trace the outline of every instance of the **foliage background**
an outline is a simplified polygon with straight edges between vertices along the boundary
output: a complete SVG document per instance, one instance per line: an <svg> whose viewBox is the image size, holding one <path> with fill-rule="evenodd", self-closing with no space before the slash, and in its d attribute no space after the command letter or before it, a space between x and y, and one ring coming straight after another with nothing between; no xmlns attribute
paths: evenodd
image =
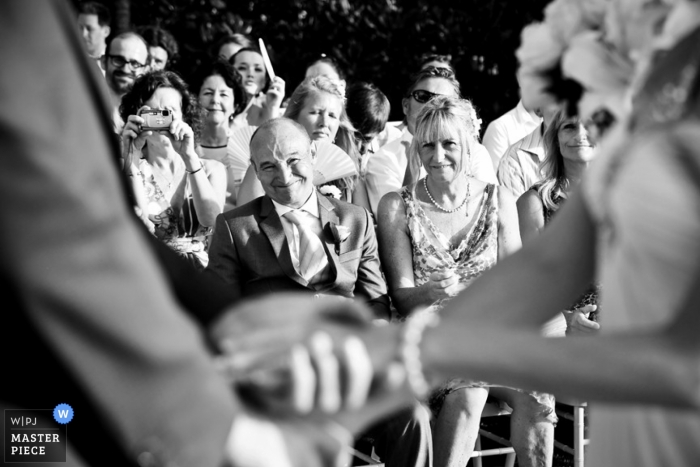
<svg viewBox="0 0 700 467"><path fill-rule="evenodd" d="M464 97L472 99L484 123L482 132L488 122L515 106L519 100L514 52L520 44L520 32L526 24L542 18L543 8L550 0L353 0L228 0L101 0L111 10L113 34L133 27L150 24L160 25L174 35L180 45L180 58L173 68L187 79L202 61L210 58L211 43L226 33L240 32L265 40L276 73L286 80L288 96L303 78L306 66L322 53L334 57L343 67L349 81L362 80L373 82L387 95L392 105L391 120L402 120L401 100L409 78L423 53L451 54Z"/></svg>

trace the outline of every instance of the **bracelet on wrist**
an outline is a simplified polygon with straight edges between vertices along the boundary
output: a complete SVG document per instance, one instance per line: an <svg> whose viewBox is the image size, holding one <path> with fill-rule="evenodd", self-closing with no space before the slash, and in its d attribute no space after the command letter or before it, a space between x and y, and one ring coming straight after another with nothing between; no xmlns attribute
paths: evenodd
<svg viewBox="0 0 700 467"><path fill-rule="evenodd" d="M191 171L186 169L186 172L191 175L196 173L202 170L203 166L203 165L200 161L200 167L195 170Z"/></svg>
<svg viewBox="0 0 700 467"><path fill-rule="evenodd" d="M420 345L426 328L436 327L439 323L439 315L431 309L421 310L416 312L407 319L401 337L399 352L401 360L405 368L407 381L410 389L419 400L423 400L428 396L431 386L425 377L422 364L420 352Z"/></svg>

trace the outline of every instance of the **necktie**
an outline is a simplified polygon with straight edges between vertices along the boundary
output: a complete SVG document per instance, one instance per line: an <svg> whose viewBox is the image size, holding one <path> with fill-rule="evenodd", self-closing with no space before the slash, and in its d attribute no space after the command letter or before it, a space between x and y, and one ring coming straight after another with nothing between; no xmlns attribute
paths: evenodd
<svg viewBox="0 0 700 467"><path fill-rule="evenodd" d="M314 277L328 265L328 260L321 239L303 221L301 212L297 211L290 211L283 215L288 220L294 224L297 228L299 236L298 252L299 266L299 272L310 284Z"/></svg>

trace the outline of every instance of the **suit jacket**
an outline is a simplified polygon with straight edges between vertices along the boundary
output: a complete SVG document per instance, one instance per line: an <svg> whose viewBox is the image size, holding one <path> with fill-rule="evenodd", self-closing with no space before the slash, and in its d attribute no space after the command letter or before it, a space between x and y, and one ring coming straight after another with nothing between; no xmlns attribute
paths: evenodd
<svg viewBox="0 0 700 467"><path fill-rule="evenodd" d="M227 381L218 373L204 344L203 331L183 310L141 224L136 221L117 169L118 146L114 145L111 121L101 85L105 81L86 56L75 26L75 15L64 2L7 0L0 3L0 40L4 44L21 43L23 48L0 46L0 60L14 66L0 74L0 154L14 156L0 158L0 198L13 201L0 204L0 223L3 227L0 245L0 290L8 305L0 323L15 339L1 339L2 355L9 355L6 384L0 385L0 405L32 409L53 407L61 401L73 406L76 415L69 428L69 441L90 465L136 465L139 458L152 465L219 467L223 464L226 440L239 407Z"/></svg>
<svg viewBox="0 0 700 467"><path fill-rule="evenodd" d="M219 215L209 250L208 272L217 276L232 287L239 296L252 296L281 291L310 290L307 281L297 273L292 262L289 247L281 221L270 198L264 195L243 206ZM322 238L331 270L331 280L316 289L315 293L332 294L350 298L362 297L373 310L376 317L389 318L389 302L385 282L382 277L373 222L368 211L360 207L318 194L319 215L322 227ZM343 236L337 233L337 226L342 226Z"/></svg>

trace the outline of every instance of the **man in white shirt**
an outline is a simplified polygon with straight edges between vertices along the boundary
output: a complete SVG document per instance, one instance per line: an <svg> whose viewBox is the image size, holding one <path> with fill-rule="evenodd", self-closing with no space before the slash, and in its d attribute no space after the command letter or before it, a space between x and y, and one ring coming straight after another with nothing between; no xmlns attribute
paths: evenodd
<svg viewBox="0 0 700 467"><path fill-rule="evenodd" d="M546 109L538 109L537 114L542 116L543 122L529 134L509 147L499 164L497 172L498 181L503 187L508 188L516 198L520 196L533 185L541 180L540 165L545 159L544 137L547 124L551 122L553 111Z"/></svg>
<svg viewBox="0 0 700 467"><path fill-rule="evenodd" d="M518 198L533 185L543 179L538 168L544 159L543 137L545 125L543 123L532 132L511 146L500 161L497 172L498 182L504 187L508 188L515 197Z"/></svg>
<svg viewBox="0 0 700 467"><path fill-rule="evenodd" d="M533 110L528 109L524 106L522 101L519 101L517 106L491 122L487 127L482 140L491 157L494 170L498 169L499 162L509 147L519 140L533 131L536 127L542 123L540 116Z"/></svg>
<svg viewBox="0 0 700 467"><path fill-rule="evenodd" d="M425 175L419 160L409 161L407 157L407 150L411 143L415 129L416 117L428 101L437 95L460 96L460 86L452 71L446 68L430 67L415 74L406 96L402 101L402 105L407 124L400 137L384 146L368 159L365 183L372 211L376 215L379 202L384 195L416 181ZM472 155L471 174L476 178L489 183L497 183L496 176L486 149L479 144Z"/></svg>

